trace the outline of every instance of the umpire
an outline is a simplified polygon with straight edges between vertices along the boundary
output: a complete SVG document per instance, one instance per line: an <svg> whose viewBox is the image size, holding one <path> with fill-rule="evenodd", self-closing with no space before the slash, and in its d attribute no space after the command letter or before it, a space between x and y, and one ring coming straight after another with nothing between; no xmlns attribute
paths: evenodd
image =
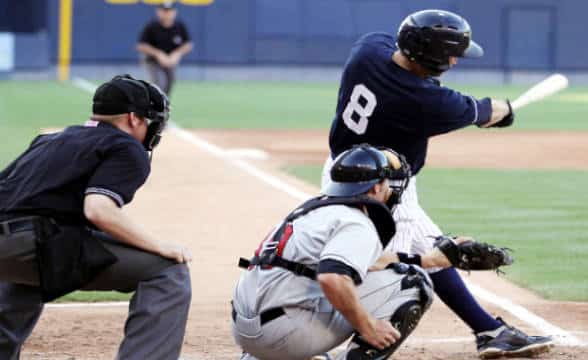
<svg viewBox="0 0 588 360"><path fill-rule="evenodd" d="M22 345L33 329L42 311L44 303L75 290L112 290L135 293L130 303L124 339L119 348L117 359L178 359L182 345L191 297L189 270L185 263L191 260L190 252L180 245L163 242L147 233L120 209L132 200L136 191L146 180L150 172L149 154L157 144L168 119L169 105L167 97L156 87L146 82L125 75L116 77L97 88L93 100L93 117L83 126L71 126L61 132L37 137L26 151L0 173L0 359L18 360Z"/></svg>
<svg viewBox="0 0 588 360"><path fill-rule="evenodd" d="M176 19L177 15L177 10L173 1L166 1L157 6L156 13L157 19L150 22L145 26L141 33L137 46L137 51L145 55L145 62L151 81L158 85L165 93L169 95L175 79L175 70L183 56L192 51L193 46L188 32L184 23Z"/></svg>

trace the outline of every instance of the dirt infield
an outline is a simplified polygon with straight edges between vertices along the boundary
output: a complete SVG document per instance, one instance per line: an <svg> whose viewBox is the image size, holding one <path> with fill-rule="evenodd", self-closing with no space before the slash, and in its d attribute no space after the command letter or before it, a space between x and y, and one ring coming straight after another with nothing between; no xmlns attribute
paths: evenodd
<svg viewBox="0 0 588 360"><path fill-rule="evenodd" d="M230 311L229 302L234 284L240 273L235 263L239 256L249 255L271 226L282 218L298 201L285 193L269 186L240 168L170 133L155 154L152 176L128 211L149 230L165 239L184 242L192 247L195 259L191 266L193 292L191 313L183 350L183 359L238 359L239 352L230 335ZM459 167L519 167L588 169L588 158L573 158L569 153L588 154L588 134L514 133L488 140L472 132L465 132L462 136L440 137L431 144L430 166ZM77 307L73 308L48 308L24 349L22 359L112 359L122 336L126 307ZM239 148L260 148L270 153L270 160L252 163L306 193L315 193L317 189L280 173L277 168L285 162L323 162L327 152L324 132L235 132L205 131L196 134L222 147ZM437 300L414 334L394 358L419 360L430 359L476 359L473 339L468 329ZM491 274L466 277L472 282L512 300L557 326L588 343L588 303L548 302ZM588 359L588 347L559 347L541 359ZM537 329L494 306L482 301L493 314L502 316L524 330L539 334ZM453 148L444 148L449 143Z"/></svg>
<svg viewBox="0 0 588 360"><path fill-rule="evenodd" d="M508 132L497 130L482 130L456 132L432 138L430 142L426 166L444 168L530 169L588 169L588 132L568 132L524 131ZM199 135L212 142L226 148L256 148L268 152L273 159L281 163L312 163L323 164L328 152L328 131L311 131L307 130L295 131L266 130L262 131L248 130L228 131L206 130L198 131Z"/></svg>

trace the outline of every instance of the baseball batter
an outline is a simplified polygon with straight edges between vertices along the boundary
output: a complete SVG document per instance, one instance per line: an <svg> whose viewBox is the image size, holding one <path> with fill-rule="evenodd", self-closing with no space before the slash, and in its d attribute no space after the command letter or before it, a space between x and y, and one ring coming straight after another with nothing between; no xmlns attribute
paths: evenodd
<svg viewBox="0 0 588 360"><path fill-rule="evenodd" d="M368 268L375 265L395 228L390 212L406 185L409 173L407 164L393 151L382 151L367 145L360 145L342 153L336 160L332 171L333 181L325 189L326 196L311 199L295 210L263 241L251 260L242 260L240 265L248 269L241 277L235 289L233 300L233 336L244 351L243 359L268 359L302 360L331 350L357 332L348 349L338 357L342 359L387 359L415 327L422 314L430 305L432 291L428 275L417 266L396 264L368 272Z"/></svg>
<svg viewBox="0 0 588 360"><path fill-rule="evenodd" d="M471 28L465 19L453 13L439 10L426 10L409 15L400 25L397 37L384 33L371 33L364 36L353 46L342 75L335 117L332 124L329 140L331 155L326 162L323 174L323 192L327 192L330 186L329 171L335 157L355 144L366 143L376 146L385 146L405 155L414 173L394 214L399 229L386 248L398 252L422 254L433 248L433 237L443 234L438 226L431 220L418 203L416 178L425 163L428 141L430 137L473 125L484 128L510 126L515 119L509 101L486 98L480 99L465 95L441 85L435 78L455 65L459 57L479 57L483 55L483 49L471 39ZM432 271L431 275L437 295L475 332L479 356L486 358L502 356L525 356L548 350L551 344L550 337L531 337L507 325L499 318L493 318L481 307L469 292L456 270L450 268L440 271Z"/></svg>

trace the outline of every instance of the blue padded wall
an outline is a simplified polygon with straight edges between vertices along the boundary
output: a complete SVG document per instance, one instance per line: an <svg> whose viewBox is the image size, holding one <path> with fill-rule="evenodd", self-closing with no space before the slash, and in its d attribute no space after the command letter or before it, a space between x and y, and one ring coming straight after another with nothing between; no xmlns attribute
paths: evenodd
<svg viewBox="0 0 588 360"><path fill-rule="evenodd" d="M571 70L588 69L588 47L577 45L585 36L584 16L588 11L588 0L500 0L484 1L462 0L216 0L209 6L200 7L179 5L179 16L187 24L196 48L185 61L191 63L216 64L320 64L339 65L344 63L350 47L361 34L373 31L386 31L395 33L400 22L407 14L421 9L438 8L457 12L467 18L473 29L473 38L485 48L485 56L480 59L464 59L459 62L463 68ZM141 2L131 5L112 5L103 0L75 0L74 13L73 63L92 63L101 62L122 63L135 62L139 58L135 50L137 37L144 24L154 16L154 8ZM58 24L57 15L58 0L46 0L47 26L50 61L56 61ZM0 12L6 18L6 0L0 0Z"/></svg>

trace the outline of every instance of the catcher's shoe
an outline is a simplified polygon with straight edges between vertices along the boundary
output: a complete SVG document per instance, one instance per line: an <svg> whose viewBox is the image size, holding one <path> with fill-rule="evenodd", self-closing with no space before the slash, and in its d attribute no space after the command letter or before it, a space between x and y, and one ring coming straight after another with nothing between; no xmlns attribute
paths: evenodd
<svg viewBox="0 0 588 360"><path fill-rule="evenodd" d="M529 336L514 327L508 325L499 317L496 319L504 325L497 329L476 334L476 343L479 356L483 359L492 359L502 357L532 357L538 354L548 352L553 345L553 341L551 337L547 336Z"/></svg>

